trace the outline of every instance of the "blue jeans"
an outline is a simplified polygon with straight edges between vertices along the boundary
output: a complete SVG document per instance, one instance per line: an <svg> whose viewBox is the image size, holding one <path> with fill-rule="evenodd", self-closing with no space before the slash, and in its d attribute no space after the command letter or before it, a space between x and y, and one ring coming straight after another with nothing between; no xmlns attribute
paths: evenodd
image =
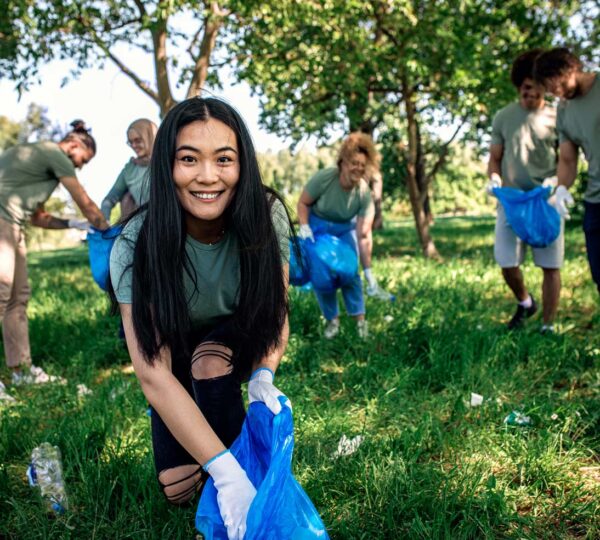
<svg viewBox="0 0 600 540"><path fill-rule="evenodd" d="M309 220L309 225L315 234L328 234L338 237L343 241L354 247L358 255L358 247L355 230L356 224L354 220L347 222L340 223L328 221L318 217L311 213ZM365 306L360 275L358 271L352 280L341 287L342 294L347 311L350 316L365 315ZM337 291L325 293L314 290L315 294L324 317L329 321L337 317L339 313L338 308Z"/></svg>
<svg viewBox="0 0 600 540"><path fill-rule="evenodd" d="M584 200L585 211L583 223L583 228L586 241L587 255L592 277L600 294L600 203L591 203Z"/></svg>

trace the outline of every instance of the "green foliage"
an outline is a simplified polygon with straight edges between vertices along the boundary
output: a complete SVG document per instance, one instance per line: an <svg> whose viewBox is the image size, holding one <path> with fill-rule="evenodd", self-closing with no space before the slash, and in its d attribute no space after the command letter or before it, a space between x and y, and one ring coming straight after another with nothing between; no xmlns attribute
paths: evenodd
<svg viewBox="0 0 600 540"><path fill-rule="evenodd" d="M34 140L52 140L61 134L60 126L50 120L47 115L47 109L32 102L28 108L27 114L25 119L21 121L14 121L4 116L0 116L0 152L10 147L22 142L30 142Z"/></svg>
<svg viewBox="0 0 600 540"><path fill-rule="evenodd" d="M521 332L509 333L503 328L515 305L492 258L493 220L489 218L439 219L434 226L443 263L415 258L417 242L411 222L388 222L388 229L374 236L374 270L383 285L398 294L395 305L366 300L371 336L367 342L357 341L353 321L342 315L342 334L332 341L323 340L318 307L312 295L291 289L291 333L288 349L278 372L278 385L293 400L296 444L293 470L324 519L333 540L373 539L484 538L599 538L600 501L597 456L600 450L600 351L598 297L590 277L579 227L568 224L559 335L541 337L537 317ZM138 540L193 538L194 505L172 509L160 494L152 461L146 402L129 365L128 353L117 338L117 321L107 316L108 301L92 282L84 249L29 255L33 295L29 309L33 358L49 372L67 377L68 384L7 389L19 400L13 405L0 404L0 537L33 539L126 538ZM49 519L43 514L38 494L26 484L25 471L32 448L47 439L61 447L71 508L63 518ZM366 437L356 454L332 460L341 435ZM502 419L515 408L532 417L532 428L506 427ZM522 267L531 291L540 293L541 273L528 262ZM471 392L481 393L486 400L479 409L466 406ZM94 393L78 399L75 385L85 383ZM8 371L2 368L0 374L7 381Z"/></svg>

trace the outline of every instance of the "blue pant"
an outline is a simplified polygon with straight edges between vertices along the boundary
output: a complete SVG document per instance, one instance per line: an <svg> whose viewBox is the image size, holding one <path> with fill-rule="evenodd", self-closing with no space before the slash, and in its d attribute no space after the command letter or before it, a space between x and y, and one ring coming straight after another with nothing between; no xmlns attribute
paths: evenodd
<svg viewBox="0 0 600 540"><path fill-rule="evenodd" d="M600 294L600 203L591 203L584 200L585 211L583 224L583 228L585 235L588 261L593 279Z"/></svg>
<svg viewBox="0 0 600 540"><path fill-rule="evenodd" d="M318 217L311 213L309 220L310 227L315 234L329 234L337 237L352 246L358 252L358 247L355 230L356 224L354 220L342 223L331 222ZM361 279L358 271L352 280L341 287L342 294L347 311L350 316L364 315L365 311L365 307ZM329 321L338 316L338 310L337 291L325 293L314 290L315 294L324 317Z"/></svg>

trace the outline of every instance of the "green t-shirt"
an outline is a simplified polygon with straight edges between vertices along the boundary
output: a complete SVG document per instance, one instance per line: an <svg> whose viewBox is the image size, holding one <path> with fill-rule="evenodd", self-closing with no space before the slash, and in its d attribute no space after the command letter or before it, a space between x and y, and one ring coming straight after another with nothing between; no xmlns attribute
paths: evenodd
<svg viewBox="0 0 600 540"><path fill-rule="evenodd" d="M315 200L311 208L317 217L334 222L347 222L356 216L365 217L374 217L374 208L369 187L365 180L361 179L359 185L346 192L339 183L339 170L335 167L320 170L310 179L305 188L310 197Z"/></svg>
<svg viewBox="0 0 600 540"><path fill-rule="evenodd" d="M556 130L556 109L548 105L539 110L531 111L525 109L518 103L512 103L499 111L493 119L491 144L503 145L503 154L501 163L503 186L512 187L527 191L539 186L545 178L556 176L558 138Z"/></svg>
<svg viewBox="0 0 600 540"><path fill-rule="evenodd" d="M122 191L120 199L128 189L138 207L144 204L148 201L149 194L148 177L149 167L136 165L131 159L125 166L119 175L112 189L118 189Z"/></svg>
<svg viewBox="0 0 600 540"><path fill-rule="evenodd" d="M72 177L76 176L74 165L68 157L56 143L48 141L18 145L13 147L0 154L0 217L8 221L23 226L30 216L42 205L47 201L57 186L61 177Z"/></svg>
<svg viewBox="0 0 600 540"><path fill-rule="evenodd" d="M558 108L558 120L557 124L560 142L569 141L582 148L588 163L588 183L584 198L587 202L600 203L600 77L597 73L593 86L586 95L569 100L561 101Z"/></svg>
<svg viewBox="0 0 600 540"><path fill-rule="evenodd" d="M191 266L195 271L197 290L189 276L184 272L184 285L193 326L202 326L211 324L223 317L234 313L239 300L240 268L237 240L233 234L226 232L222 239L214 244L203 244L188 235L186 241L186 252L191 262ZM144 219L145 213L132 218L115 242L110 257L110 274L118 303L132 304L132 267L126 268L132 263L134 246ZM289 224L284 207L279 201L275 201L272 206L271 214L278 240L283 262L287 263L289 259Z"/></svg>

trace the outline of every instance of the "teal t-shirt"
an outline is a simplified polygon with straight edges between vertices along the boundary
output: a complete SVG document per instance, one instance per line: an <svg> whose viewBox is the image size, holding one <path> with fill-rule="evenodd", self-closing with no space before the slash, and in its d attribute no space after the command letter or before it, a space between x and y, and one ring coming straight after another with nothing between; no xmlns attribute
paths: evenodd
<svg viewBox="0 0 600 540"><path fill-rule="evenodd" d="M190 276L184 271L184 283L192 324L196 326L210 325L225 316L233 314L238 304L240 280L240 263L236 236L226 231L222 239L214 244L203 244L188 235L186 241L186 253L195 272L196 288ZM133 217L115 242L110 257L110 274L118 303L132 304L132 271L131 266L135 244L146 213ZM283 262L289 261L289 224L284 207L279 201L275 201L272 206L271 215L278 240Z"/></svg>
<svg viewBox="0 0 600 540"><path fill-rule="evenodd" d="M591 203L600 203L600 77L597 73L593 86L586 95L569 100L564 100L559 104L557 125L559 133L560 143L569 141L582 148L588 163L588 185L583 199Z"/></svg>
<svg viewBox="0 0 600 540"><path fill-rule="evenodd" d="M333 222L348 222L356 216L365 217L373 217L375 212L369 187L365 180L361 179L359 185L346 192L339 183L339 171L336 167L320 170L314 175L305 186L307 192L315 201L311 207L311 211L318 217Z"/></svg>
<svg viewBox="0 0 600 540"><path fill-rule="evenodd" d="M556 175L558 137L556 129L556 108L547 105L538 110L532 111L525 109L518 103L512 103L499 111L494 118L492 126L492 134L491 143L503 145L503 154L501 163L503 186L513 187L526 191L530 190L542 184L544 179Z"/></svg>
<svg viewBox="0 0 600 540"><path fill-rule="evenodd" d="M128 190L134 201L138 207L146 203L149 197L149 167L137 165L132 158L124 167L120 173L111 189L102 202L101 209L106 219L109 220L112 209L123 197Z"/></svg>
<svg viewBox="0 0 600 540"><path fill-rule="evenodd" d="M62 151L57 143L47 141L17 145L0 154L0 218L23 226L32 214L49 199L62 177L76 177L74 165L66 154Z"/></svg>

